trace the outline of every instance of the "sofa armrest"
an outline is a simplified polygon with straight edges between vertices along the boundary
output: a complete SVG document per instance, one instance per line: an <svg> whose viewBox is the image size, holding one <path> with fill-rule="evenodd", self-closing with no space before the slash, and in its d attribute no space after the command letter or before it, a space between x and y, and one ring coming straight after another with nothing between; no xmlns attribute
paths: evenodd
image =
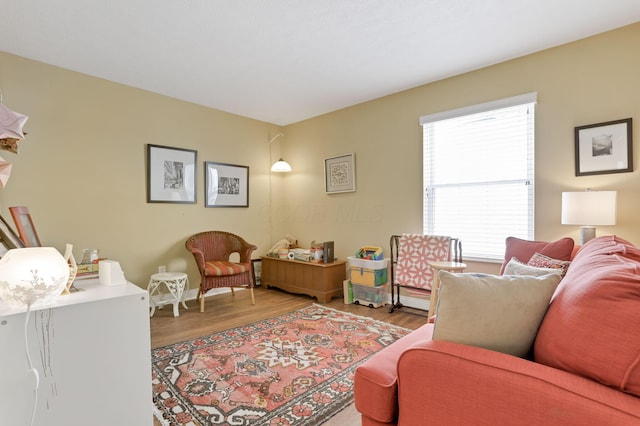
<svg viewBox="0 0 640 426"><path fill-rule="evenodd" d="M398 359L398 398L399 410L398 425L437 424L467 424L471 418L474 424L482 425L497 424L521 425L542 424L546 426L558 425L611 424L632 424L640 422L640 398L613 389L586 378L530 361L490 350L442 341L429 340L412 345Z"/></svg>

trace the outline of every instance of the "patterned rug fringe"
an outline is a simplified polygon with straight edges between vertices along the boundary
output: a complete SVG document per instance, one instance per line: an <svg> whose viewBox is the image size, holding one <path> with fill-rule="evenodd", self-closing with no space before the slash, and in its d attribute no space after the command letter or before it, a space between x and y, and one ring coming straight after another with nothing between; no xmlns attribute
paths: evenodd
<svg viewBox="0 0 640 426"><path fill-rule="evenodd" d="M152 403L152 408L153 414L156 420L163 426L171 426L170 422L163 418L162 413L154 403Z"/></svg>

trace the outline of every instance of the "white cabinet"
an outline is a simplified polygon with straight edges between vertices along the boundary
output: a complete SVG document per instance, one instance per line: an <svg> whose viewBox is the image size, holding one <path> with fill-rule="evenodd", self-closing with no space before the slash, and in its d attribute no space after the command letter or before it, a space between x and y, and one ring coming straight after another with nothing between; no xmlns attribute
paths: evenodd
<svg viewBox="0 0 640 426"><path fill-rule="evenodd" d="M75 283L82 291L59 297L52 307L40 308L31 312L26 332L32 362L39 376L34 426L78 426L82 425L103 426L137 426L153 424L151 382L149 310L148 292L130 283L116 286L102 286L95 280L82 280ZM26 310L12 307L0 301L0 425L30 425L34 401L35 378L28 366L25 347L25 328Z"/></svg>

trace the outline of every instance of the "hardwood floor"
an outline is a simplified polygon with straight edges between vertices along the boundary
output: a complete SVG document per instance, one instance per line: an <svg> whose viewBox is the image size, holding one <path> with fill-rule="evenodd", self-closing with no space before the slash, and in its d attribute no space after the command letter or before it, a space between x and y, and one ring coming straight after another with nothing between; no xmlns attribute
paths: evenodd
<svg viewBox="0 0 640 426"><path fill-rule="evenodd" d="M291 294L274 288L268 289L259 287L254 290L255 294L256 304L252 306L249 290L236 291L235 297L229 293L207 297L204 314L199 311L199 304L194 300L187 301L188 311L180 305L180 315L174 318L171 306L166 306L162 309L156 309L154 316L150 319L151 335L151 347L155 348L199 337L246 324L281 315L316 303L316 299L308 296ZM403 310L388 314L388 306L374 309L360 305L344 304L342 298L335 298L324 306L363 316L367 316L410 329L415 329L426 323L426 317ZM159 422L154 419L154 426L160 426Z"/></svg>
<svg viewBox="0 0 640 426"><path fill-rule="evenodd" d="M245 290L237 291L234 297L230 293L212 296L206 299L205 312L201 313L197 302L193 300L187 301L188 311L181 306L179 317L174 317L171 306L166 306L162 309L156 309L154 316L150 319L151 335L151 347L155 348L187 340L250 323L277 316L317 303L316 299L303 295L295 295L276 289L255 288L255 294L256 304L252 306L249 292ZM373 309L360 305L344 304L342 298L333 298L326 306L358 315L370 317L410 329L415 329L426 323L426 317L409 313L403 310L388 314L388 306Z"/></svg>

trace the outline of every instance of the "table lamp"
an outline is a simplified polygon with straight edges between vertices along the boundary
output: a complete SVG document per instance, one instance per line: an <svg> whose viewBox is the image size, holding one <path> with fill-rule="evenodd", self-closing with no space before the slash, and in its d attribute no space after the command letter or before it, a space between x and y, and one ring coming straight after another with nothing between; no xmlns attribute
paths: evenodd
<svg viewBox="0 0 640 426"><path fill-rule="evenodd" d="M0 260L0 298L8 304L16 306L30 306L45 305L61 294L67 283L70 271L69 265L62 255L53 247L28 247L8 250Z"/></svg>
<svg viewBox="0 0 640 426"><path fill-rule="evenodd" d="M562 192L562 216L561 223L567 225L581 225L580 232L581 246L595 237L595 226L616 225L616 191L595 191L587 190L580 192Z"/></svg>
<svg viewBox="0 0 640 426"><path fill-rule="evenodd" d="M25 352L29 368L30 379L33 384L33 404L30 424L33 425L36 413L40 380L40 374L32 361L28 342L27 331L31 308L35 306L47 305L60 295L67 284L70 272L69 265L62 255L53 247L29 247L8 250L0 260L0 298L9 305L20 307L26 306L25 325Z"/></svg>

